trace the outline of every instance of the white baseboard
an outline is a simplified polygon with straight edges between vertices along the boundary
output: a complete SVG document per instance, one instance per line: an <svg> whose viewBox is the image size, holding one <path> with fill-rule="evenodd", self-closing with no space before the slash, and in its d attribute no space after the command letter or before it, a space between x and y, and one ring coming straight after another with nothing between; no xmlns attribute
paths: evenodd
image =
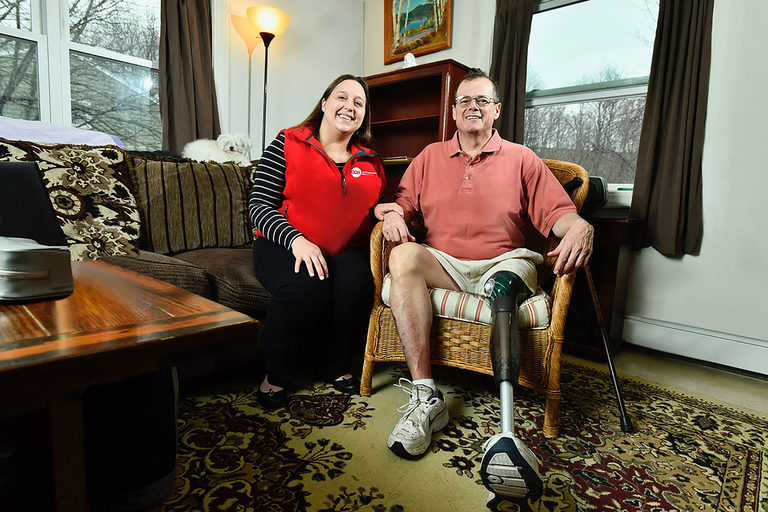
<svg viewBox="0 0 768 512"><path fill-rule="evenodd" d="M768 341L725 333L637 316L626 316L623 329L623 337L626 342L640 346L683 356L768 375Z"/></svg>

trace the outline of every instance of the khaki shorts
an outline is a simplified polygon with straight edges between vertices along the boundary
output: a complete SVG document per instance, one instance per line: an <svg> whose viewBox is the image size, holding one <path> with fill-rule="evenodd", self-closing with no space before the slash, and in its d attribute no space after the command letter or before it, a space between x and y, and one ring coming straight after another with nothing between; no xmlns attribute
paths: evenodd
<svg viewBox="0 0 768 512"><path fill-rule="evenodd" d="M520 277L525 283L531 292L535 294L538 288L536 265L542 262L543 258L540 254L525 248L519 248L500 255L492 259L482 260L461 260L451 256L446 253L423 244L422 245L433 254L440 264L459 286L461 291L482 295L485 295L484 290L485 283L496 273L500 271L511 271Z"/></svg>

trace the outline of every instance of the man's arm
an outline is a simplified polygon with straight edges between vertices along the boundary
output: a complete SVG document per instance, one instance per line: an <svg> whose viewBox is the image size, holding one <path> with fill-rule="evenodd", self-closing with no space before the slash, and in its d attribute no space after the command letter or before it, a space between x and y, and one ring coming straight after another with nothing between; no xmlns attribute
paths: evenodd
<svg viewBox="0 0 768 512"><path fill-rule="evenodd" d="M410 233L407 226L407 219L408 213L402 206L395 202L391 203L382 203L375 206L374 211L376 218L383 220L382 231L385 240L401 243L408 241L414 241L415 239Z"/></svg>
<svg viewBox="0 0 768 512"><path fill-rule="evenodd" d="M559 218L552 227L552 232L561 239L557 247L546 256L558 256L553 271L557 275L570 273L578 268L586 266L592 254L594 228L576 213L566 213Z"/></svg>
<svg viewBox="0 0 768 512"><path fill-rule="evenodd" d="M423 151L411 161L399 182L394 202L378 204L374 209L374 214L378 219L383 220L382 231L385 240L400 243L415 241L408 228L408 223L418 215L418 201L422 188L424 170Z"/></svg>

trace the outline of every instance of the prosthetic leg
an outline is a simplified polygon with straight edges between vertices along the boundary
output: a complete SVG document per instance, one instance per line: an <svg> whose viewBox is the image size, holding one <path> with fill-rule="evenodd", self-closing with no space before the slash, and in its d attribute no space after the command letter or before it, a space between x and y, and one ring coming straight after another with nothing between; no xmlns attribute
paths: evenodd
<svg viewBox="0 0 768 512"><path fill-rule="evenodd" d="M538 462L529 448L514 436L513 386L518 382L520 367L520 343L517 325L517 311L519 304L530 296L530 292L520 277L508 270L495 274L486 285L486 294L491 301L493 322L490 348L495 381L500 387L501 423L501 433L493 436L485 443L480 475L483 483L490 492L487 507L495 511L497 505L506 499L538 499L542 492L542 484L538 469Z"/></svg>

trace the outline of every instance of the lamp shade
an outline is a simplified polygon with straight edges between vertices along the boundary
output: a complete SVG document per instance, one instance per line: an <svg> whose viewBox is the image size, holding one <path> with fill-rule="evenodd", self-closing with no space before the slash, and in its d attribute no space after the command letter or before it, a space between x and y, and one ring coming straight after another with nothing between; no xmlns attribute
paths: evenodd
<svg viewBox="0 0 768 512"><path fill-rule="evenodd" d="M265 32L278 36L286 30L289 22L289 16L281 10L267 6L256 6L247 8L247 17L251 26L256 33Z"/></svg>
<svg viewBox="0 0 768 512"><path fill-rule="evenodd" d="M250 55L257 44L262 41L258 32L256 32L250 24L247 18L232 14L231 19L236 31L245 43L249 54Z"/></svg>
<svg viewBox="0 0 768 512"><path fill-rule="evenodd" d="M235 31L242 39L245 43L246 48L248 48L248 56L252 53L257 44L261 43L261 37L258 32L255 31L245 16L239 16L236 14L231 14L232 23L235 27Z"/></svg>

